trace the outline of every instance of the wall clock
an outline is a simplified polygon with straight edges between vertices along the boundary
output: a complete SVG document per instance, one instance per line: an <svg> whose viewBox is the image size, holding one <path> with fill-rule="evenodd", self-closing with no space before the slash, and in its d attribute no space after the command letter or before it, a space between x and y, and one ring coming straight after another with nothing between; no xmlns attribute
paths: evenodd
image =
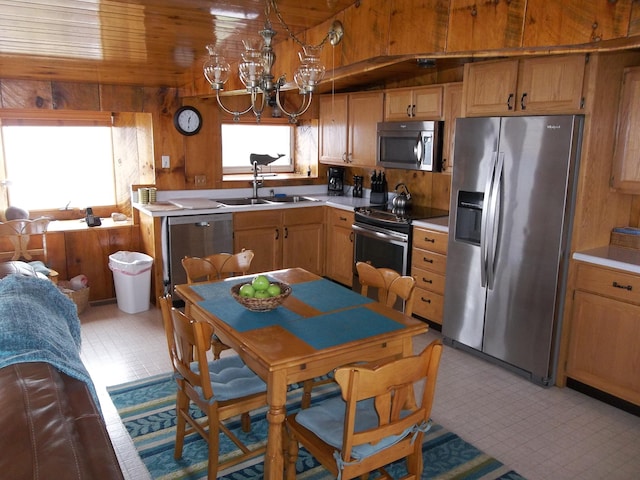
<svg viewBox="0 0 640 480"><path fill-rule="evenodd" d="M177 110L174 116L174 125L178 131L180 133L188 136L197 134L201 128L202 124L202 118L200 112L195 107L189 106L183 106Z"/></svg>

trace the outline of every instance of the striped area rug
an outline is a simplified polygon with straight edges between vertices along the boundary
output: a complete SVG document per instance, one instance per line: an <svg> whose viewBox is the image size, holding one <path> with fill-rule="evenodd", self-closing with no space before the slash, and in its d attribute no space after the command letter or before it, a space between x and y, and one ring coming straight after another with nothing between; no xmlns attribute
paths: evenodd
<svg viewBox="0 0 640 480"><path fill-rule="evenodd" d="M112 387L107 389L127 430L132 438L139 454L153 478L159 480L181 479L196 480L206 478L207 444L197 434L186 438L182 460L174 460L173 455L175 432L175 384L170 375L166 374ZM434 423L425 436L423 446L424 466L423 479L506 480L523 480L522 476L441 426ZM241 432L239 421L230 422L229 426L250 446L266 442L267 424L265 409L252 413L252 430L247 435ZM218 478L230 480L257 480L263 478L262 456L218 473ZM302 448L297 465L298 479L313 480L328 480L334 478L310 455ZM299 410L302 391L300 384L290 387L287 404L287 412ZM337 386L331 384L314 387L313 402L338 395ZM236 454L235 445L221 434L220 454L225 457ZM386 468L396 478L401 477L405 471L403 461Z"/></svg>

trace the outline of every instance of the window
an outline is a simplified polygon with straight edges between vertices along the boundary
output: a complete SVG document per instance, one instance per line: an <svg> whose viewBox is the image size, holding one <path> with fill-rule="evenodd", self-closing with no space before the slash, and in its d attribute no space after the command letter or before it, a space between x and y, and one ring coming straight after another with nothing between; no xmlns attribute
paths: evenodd
<svg viewBox="0 0 640 480"><path fill-rule="evenodd" d="M2 126L2 138L6 179L4 183L7 188L9 205L17 206L29 210L41 210L70 207L83 208L87 206L107 206L116 204L111 127L106 125L71 125L69 121L64 121L62 125L46 124L31 124L27 121Z"/></svg>
<svg viewBox="0 0 640 480"><path fill-rule="evenodd" d="M290 125L269 125L239 124L221 124L222 144L222 161L224 174L243 173L252 173L252 166L250 162L251 153L267 155L280 158L266 166L262 166L262 173L273 172L294 172L294 167L292 158L294 149L294 127Z"/></svg>

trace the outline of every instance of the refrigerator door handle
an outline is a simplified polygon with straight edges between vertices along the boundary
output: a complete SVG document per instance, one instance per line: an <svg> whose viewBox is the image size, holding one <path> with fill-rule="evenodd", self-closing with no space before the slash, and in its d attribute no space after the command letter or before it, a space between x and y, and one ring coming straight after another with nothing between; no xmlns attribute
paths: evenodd
<svg viewBox="0 0 640 480"><path fill-rule="evenodd" d="M489 208L487 231L487 259L486 263L487 271L487 289L493 289L495 277L495 261L497 249L498 232L501 204L500 200L503 170L504 164L505 154L501 151L497 157L497 162L493 175L492 191L490 195L488 210Z"/></svg>
<svg viewBox="0 0 640 480"><path fill-rule="evenodd" d="M489 208L494 188L495 172L498 155L497 151L492 153L490 168L484 192L483 207L481 217L480 244L480 259L481 287L487 287L487 270L488 266L487 262L488 256L488 232L490 217L490 213Z"/></svg>

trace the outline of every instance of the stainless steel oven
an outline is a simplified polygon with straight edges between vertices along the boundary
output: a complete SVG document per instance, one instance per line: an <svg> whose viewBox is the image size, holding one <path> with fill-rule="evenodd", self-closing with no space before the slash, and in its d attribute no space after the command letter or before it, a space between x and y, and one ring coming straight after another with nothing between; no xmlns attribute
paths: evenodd
<svg viewBox="0 0 640 480"><path fill-rule="evenodd" d="M377 268L390 268L404 275L410 275L411 255L412 220L430 218L449 215L447 211L425 207L415 206L407 210L400 210L391 208L387 205L377 205L373 206L356 208L354 214L354 223L352 228L354 236L353 289L360 292L360 286L355 264L360 261L368 262ZM375 298L377 291L370 295Z"/></svg>

